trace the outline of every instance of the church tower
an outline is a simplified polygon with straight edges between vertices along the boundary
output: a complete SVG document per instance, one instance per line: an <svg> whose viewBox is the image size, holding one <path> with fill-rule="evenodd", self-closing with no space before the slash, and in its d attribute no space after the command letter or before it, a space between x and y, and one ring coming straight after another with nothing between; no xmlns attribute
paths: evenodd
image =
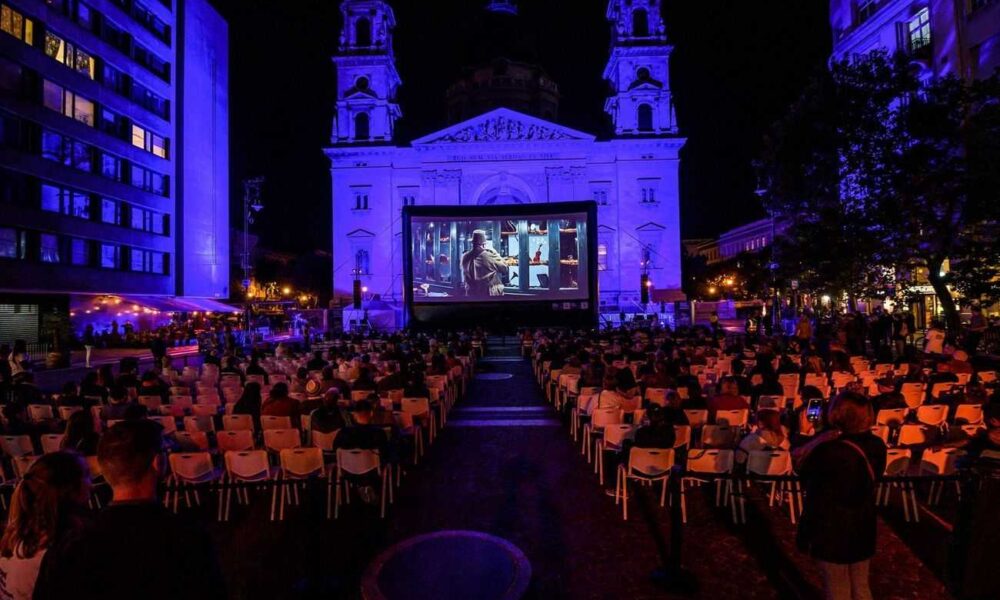
<svg viewBox="0 0 1000 600"><path fill-rule="evenodd" d="M336 69L337 97L331 142L335 144L366 144L389 143L393 137L395 123L402 115L396 100L396 93L401 81L395 65L392 41L392 32L395 26L395 18L391 7L383 0L344 0L341 5L343 25L339 40L339 52L333 59Z"/></svg>
<svg viewBox="0 0 1000 600"><path fill-rule="evenodd" d="M606 16L612 26L610 58L603 77L611 84L612 94L606 101L605 110L612 118L616 136L644 136L673 135L678 132L669 86L669 65L672 48L667 41L661 6L664 0L610 0Z"/></svg>

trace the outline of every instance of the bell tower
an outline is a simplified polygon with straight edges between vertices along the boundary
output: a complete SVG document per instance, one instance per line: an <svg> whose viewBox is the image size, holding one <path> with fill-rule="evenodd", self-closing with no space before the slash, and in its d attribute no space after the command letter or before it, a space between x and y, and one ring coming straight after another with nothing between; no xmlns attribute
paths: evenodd
<svg viewBox="0 0 1000 600"><path fill-rule="evenodd" d="M669 85L670 56L673 48L667 42L665 27L661 12L662 0L609 0L607 16L612 28L610 58L603 75L610 85L612 94L606 101L605 110L612 118L616 137L675 135L678 131Z"/></svg>
<svg viewBox="0 0 1000 600"><path fill-rule="evenodd" d="M340 35L338 54L332 58L336 68L337 98L331 142L335 144L369 144L388 143L392 141L395 123L402 115L396 100L396 94L401 81L395 65L392 41L392 32L396 24L392 8L383 0L344 0L341 5L343 25Z"/></svg>

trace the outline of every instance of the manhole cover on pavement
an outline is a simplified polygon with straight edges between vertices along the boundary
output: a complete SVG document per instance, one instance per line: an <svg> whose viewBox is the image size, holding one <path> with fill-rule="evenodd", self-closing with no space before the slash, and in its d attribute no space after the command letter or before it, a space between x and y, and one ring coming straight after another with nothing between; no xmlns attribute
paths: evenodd
<svg viewBox="0 0 1000 600"><path fill-rule="evenodd" d="M476 379L481 380L505 380L513 378L513 375L509 373L483 373L476 375Z"/></svg>
<svg viewBox="0 0 1000 600"><path fill-rule="evenodd" d="M474 598L478 600L514 600L523 597L531 578L531 565L521 550L504 539L475 531L441 531L408 539L389 548L379 555L366 571L362 581L362 595L367 600L453 600Z"/></svg>

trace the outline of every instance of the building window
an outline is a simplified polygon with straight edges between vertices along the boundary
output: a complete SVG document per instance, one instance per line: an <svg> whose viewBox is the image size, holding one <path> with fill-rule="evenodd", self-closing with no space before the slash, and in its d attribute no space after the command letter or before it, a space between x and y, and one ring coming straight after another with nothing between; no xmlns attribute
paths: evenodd
<svg viewBox="0 0 1000 600"><path fill-rule="evenodd" d="M138 44L133 44L132 55L134 59L156 75L168 82L170 78L170 68L168 63L146 48Z"/></svg>
<svg viewBox="0 0 1000 600"><path fill-rule="evenodd" d="M364 249L358 249L355 254L355 275L370 275L370 256L368 251Z"/></svg>
<svg viewBox="0 0 1000 600"><path fill-rule="evenodd" d="M370 138L370 120L367 113L358 113L355 117L354 121L355 127L355 139L362 140L366 140Z"/></svg>
<svg viewBox="0 0 1000 600"><path fill-rule="evenodd" d="M90 9L87 5L82 2L77 2L76 11L76 20L79 25L85 29L92 30L93 26L93 22Z"/></svg>
<svg viewBox="0 0 1000 600"><path fill-rule="evenodd" d="M21 243L22 234L15 229L7 227L0 227L0 258L23 258L23 243Z"/></svg>
<svg viewBox="0 0 1000 600"><path fill-rule="evenodd" d="M929 48L931 43L931 29L928 8L923 8L907 23L909 47L911 53L917 53L926 48Z"/></svg>
<svg viewBox="0 0 1000 600"><path fill-rule="evenodd" d="M101 246L101 268L115 269L119 267L119 261L120 249L118 245L102 243Z"/></svg>
<svg viewBox="0 0 1000 600"><path fill-rule="evenodd" d="M52 131L42 130L42 158L55 161L82 171L91 172L92 149L87 145Z"/></svg>
<svg viewBox="0 0 1000 600"><path fill-rule="evenodd" d="M40 237L39 257L42 262L51 263L56 263L60 262L59 255L59 241L57 235L42 233Z"/></svg>
<svg viewBox="0 0 1000 600"><path fill-rule="evenodd" d="M640 180L640 201L644 204L654 204L658 202L658 180Z"/></svg>
<svg viewBox="0 0 1000 600"><path fill-rule="evenodd" d="M857 9L857 23L859 24L864 22L876 13L879 8L880 0L858 0Z"/></svg>
<svg viewBox="0 0 1000 600"><path fill-rule="evenodd" d="M598 271L608 271L608 246L604 243L599 243L597 251L597 261Z"/></svg>
<svg viewBox="0 0 1000 600"><path fill-rule="evenodd" d="M367 189L358 189L354 190L354 210L369 210L369 190Z"/></svg>
<svg viewBox="0 0 1000 600"><path fill-rule="evenodd" d="M101 174L105 177L117 181L123 181L121 165L121 159L113 155L102 153L101 158Z"/></svg>
<svg viewBox="0 0 1000 600"><path fill-rule="evenodd" d="M44 51L48 56L86 76L92 80L95 76L95 60L91 55L49 31L45 31Z"/></svg>
<svg viewBox="0 0 1000 600"><path fill-rule="evenodd" d="M361 47L367 47L372 45L372 30L370 21L366 18L363 17L358 19L355 24L355 45Z"/></svg>
<svg viewBox="0 0 1000 600"><path fill-rule="evenodd" d="M106 133L116 137L121 137L123 120L121 116L105 107L101 107L100 114L100 118L97 123L99 128Z"/></svg>
<svg viewBox="0 0 1000 600"><path fill-rule="evenodd" d="M89 244L86 240L76 239L72 239L70 245L70 257L72 265L81 266L86 266L90 264L90 257Z"/></svg>
<svg viewBox="0 0 1000 600"><path fill-rule="evenodd" d="M151 252L151 272L159 274L166 274L165 266L166 262L164 253L160 252Z"/></svg>
<svg viewBox="0 0 1000 600"><path fill-rule="evenodd" d="M18 95L22 88L23 68L18 64L0 57L0 90L7 92L11 95Z"/></svg>
<svg viewBox="0 0 1000 600"><path fill-rule="evenodd" d="M653 131L653 108L648 104L640 104L637 110L637 122L638 130L644 132L649 132Z"/></svg>
<svg viewBox="0 0 1000 600"><path fill-rule="evenodd" d="M86 194L46 184L41 185L41 208L46 211L60 213L79 218L90 219L90 197Z"/></svg>
<svg viewBox="0 0 1000 600"><path fill-rule="evenodd" d="M103 223L118 225L121 221L120 216L120 203L114 200L106 198L101 198L101 219Z"/></svg>
<svg viewBox="0 0 1000 600"><path fill-rule="evenodd" d="M135 165L131 165L131 185L149 192L155 193L161 195L168 195L167 186L167 178L163 175L154 171Z"/></svg>
<svg viewBox="0 0 1000 600"><path fill-rule="evenodd" d="M157 156L163 158L167 158L167 143L166 139L146 129L139 125L133 123L132 128L132 145L138 148L140 148Z"/></svg>
<svg viewBox="0 0 1000 600"><path fill-rule="evenodd" d="M47 108L61 113L68 117L73 118L89 126L94 126L95 107L93 102L74 93L48 80L43 81L43 103Z"/></svg>
<svg viewBox="0 0 1000 600"><path fill-rule="evenodd" d="M130 250L131 256L131 270L135 272L140 272L164 274L164 256L162 252L151 251L134 248Z"/></svg>
<svg viewBox="0 0 1000 600"><path fill-rule="evenodd" d="M633 37L649 37L649 23L647 11L643 9L635 9L632 14L632 27Z"/></svg>
<svg viewBox="0 0 1000 600"><path fill-rule="evenodd" d="M6 5L0 5L0 29L10 35L20 40L29 45L33 45L34 22L19 12Z"/></svg>

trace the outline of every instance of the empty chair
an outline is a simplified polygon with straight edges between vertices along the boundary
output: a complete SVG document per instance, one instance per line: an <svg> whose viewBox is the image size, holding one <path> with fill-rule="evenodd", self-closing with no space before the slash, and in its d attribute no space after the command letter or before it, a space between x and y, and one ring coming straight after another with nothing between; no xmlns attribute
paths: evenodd
<svg viewBox="0 0 1000 600"><path fill-rule="evenodd" d="M43 434L40 440L43 453L47 453L58 452L61 448L62 442L65 437L65 434Z"/></svg>
<svg viewBox="0 0 1000 600"><path fill-rule="evenodd" d="M162 405L162 400L160 396L156 395L140 395L138 398L138 403L146 407L149 412L159 412Z"/></svg>
<svg viewBox="0 0 1000 600"><path fill-rule="evenodd" d="M748 409L738 409L736 410L722 410L716 411L715 420L715 424L722 426L737 427L743 427L747 425L749 413Z"/></svg>
<svg viewBox="0 0 1000 600"><path fill-rule="evenodd" d="M878 411L876 418L876 423L879 425L900 425L905 419L909 409L899 408L901 409L882 409Z"/></svg>
<svg viewBox="0 0 1000 600"><path fill-rule="evenodd" d="M192 507L191 498L192 492L195 499L195 504L200 505L200 498L198 489L194 486L220 480L222 474L214 467L211 456L208 452L195 452L191 453L174 453L169 455L169 463L171 471L171 479L176 488L173 492L173 510L177 513L179 498L183 490L187 507ZM218 519L222 520L222 490L220 487L219 494ZM169 504L169 492L166 503Z"/></svg>
<svg viewBox="0 0 1000 600"><path fill-rule="evenodd" d="M904 446L923 445L928 443L926 426L917 424L903 424L900 428L897 444L899 446Z"/></svg>
<svg viewBox="0 0 1000 600"><path fill-rule="evenodd" d="M222 421L223 430L230 431L243 430L254 431L254 423L251 415L241 414L228 414L221 417ZM290 427L290 418L288 422L286 429Z"/></svg>
<svg viewBox="0 0 1000 600"><path fill-rule="evenodd" d="M68 421L71 416L75 413L84 410L81 406L61 406L57 408L59 419L64 421Z"/></svg>
<svg viewBox="0 0 1000 600"><path fill-rule="evenodd" d="M662 406L666 406L666 402L667 388L647 388L645 396L646 400L651 404Z"/></svg>
<svg viewBox="0 0 1000 600"><path fill-rule="evenodd" d="M959 453L957 448L943 448L937 449L927 448L921 456L920 473L932 476L947 476L954 475L956 471L956 463ZM935 505L939 503L944 487L945 481L938 481L932 480L929 487L928 504ZM961 498L961 486L957 478L954 483L957 496Z"/></svg>
<svg viewBox="0 0 1000 600"><path fill-rule="evenodd" d="M932 399L939 399L942 394L950 393L955 386L955 384L951 382L939 382L932 385L930 394Z"/></svg>
<svg viewBox="0 0 1000 600"><path fill-rule="evenodd" d="M690 447L691 441L692 429L690 425L674 425L675 439L673 448Z"/></svg>
<svg viewBox="0 0 1000 600"><path fill-rule="evenodd" d="M997 380L997 371L980 371L977 376L980 382L986 384L991 383L995 383Z"/></svg>
<svg viewBox="0 0 1000 600"><path fill-rule="evenodd" d="M183 420L184 430L188 432L194 431L211 432L215 432L215 426L213 418L209 416L186 416Z"/></svg>
<svg viewBox="0 0 1000 600"><path fill-rule="evenodd" d="M681 497L682 519L686 523L686 490L689 485L696 485L710 481L716 481L716 505L729 502L732 497L733 488L731 479L725 478L725 493L723 497L723 479L717 476L731 474L734 463L734 451L729 449L705 449L689 451L686 464L686 473L681 482ZM734 505L732 509L734 522L736 519L736 510Z"/></svg>
<svg viewBox="0 0 1000 600"><path fill-rule="evenodd" d="M277 453L284 449L297 448L301 446L301 436L298 429L286 428L288 429L265 429L263 433L264 446L266 449Z"/></svg>
<svg viewBox="0 0 1000 600"><path fill-rule="evenodd" d="M195 404L192 408L192 415L196 417L208 418L210 419L219 414L220 405L214 404Z"/></svg>
<svg viewBox="0 0 1000 600"><path fill-rule="evenodd" d="M740 428L724 425L706 425L702 428L701 435L701 446L711 448L735 448L739 441Z"/></svg>
<svg viewBox="0 0 1000 600"><path fill-rule="evenodd" d="M984 415L982 405L976 404L961 404L956 407L956 411L954 417L955 424L979 424L984 422Z"/></svg>
<svg viewBox="0 0 1000 600"><path fill-rule="evenodd" d="M689 425L694 428L700 427L704 425L708 422L708 417L709 415L708 410L702 409L684 409L684 412L687 417Z"/></svg>
<svg viewBox="0 0 1000 600"><path fill-rule="evenodd" d="M272 480L277 471L271 468L266 451L248 449L237 451L227 451L224 456L227 481L232 484L257 483ZM223 520L228 520L230 511L231 499L233 487L228 487L225 492ZM249 490L245 487L239 487L235 489L238 503L249 504ZM271 490L271 505L270 518L274 521L277 492L277 487L273 486ZM236 435L251 433L246 431L222 432Z"/></svg>
<svg viewBox="0 0 1000 600"><path fill-rule="evenodd" d="M11 461L15 478L20 479L24 477L24 475L39 457L32 455L24 455L22 456L14 457Z"/></svg>
<svg viewBox="0 0 1000 600"><path fill-rule="evenodd" d="M636 427L630 424L612 424L604 426L604 435L595 440L595 452L597 456L597 460L595 466L595 470L599 475L599 481L604 485L604 455L606 451L619 452L623 450L626 440L634 439Z"/></svg>
<svg viewBox="0 0 1000 600"><path fill-rule="evenodd" d="M831 375L832 384L835 389L841 389L847 386L847 385L856 381L856 377L853 373L843 372L836 372Z"/></svg>
<svg viewBox="0 0 1000 600"><path fill-rule="evenodd" d="M747 458L747 472L751 474L774 477L779 476L786 476L792 474L792 463L790 451L784 450L755 450L749 452ZM769 506L773 506L776 494L780 502L787 498L790 518L794 525L796 521L797 508L796 503L797 498L801 508L801 493L798 487L798 482L789 480L770 480ZM741 521L746 522L745 507L745 498L742 491L742 484L738 484L741 488L739 496Z"/></svg>
<svg viewBox="0 0 1000 600"><path fill-rule="evenodd" d="M246 375L245 379L247 383L251 382L255 382L262 386L265 385L265 379L266 379L264 375L254 374Z"/></svg>
<svg viewBox="0 0 1000 600"><path fill-rule="evenodd" d="M401 402L401 411L413 415L415 422L422 424L426 421L428 428L428 442L432 444L436 436L436 420L428 398L416 398L404 397Z"/></svg>
<svg viewBox="0 0 1000 600"><path fill-rule="evenodd" d="M326 476L327 486L327 513L329 517L330 495L330 478L325 465L322 450L318 448L285 448L279 451L280 481L279 520L284 518L284 508L286 501L290 503L299 504L299 498L297 482L303 480ZM265 436L269 433L265 430Z"/></svg>
<svg viewBox="0 0 1000 600"><path fill-rule="evenodd" d="M341 448L336 451L336 497L333 514L338 519L342 498L349 504L351 480L371 474L378 477L381 481L380 490L380 516L384 519L387 492L391 499L393 492L392 487L389 483L391 480L390 469L388 465L383 466L376 450L346 449ZM320 452L317 447L316 451Z"/></svg>
<svg viewBox="0 0 1000 600"><path fill-rule="evenodd" d="M591 422L585 425L584 430L584 447L581 451L586 453L588 464L592 459L592 450L593 438L603 435L604 426L620 424L622 419L621 411L617 408L599 408L594 410L591 416Z"/></svg>
<svg viewBox="0 0 1000 600"><path fill-rule="evenodd" d="M175 433L177 430L177 426L175 418L171 416L149 416L148 419L161 425L162 429L162 435L169 435Z"/></svg>
<svg viewBox="0 0 1000 600"><path fill-rule="evenodd" d="M43 404L29 404L27 408L28 412L29 421L36 423L54 419L54 413L51 405Z"/></svg>
<svg viewBox="0 0 1000 600"><path fill-rule="evenodd" d="M660 506L664 507L666 498L668 480L674 463L674 449L667 449L630 448L627 465L620 465L617 472L616 485L616 504L621 502L623 509L623 519L627 521L628 509L628 480L638 480L647 483L661 482Z"/></svg>
<svg viewBox="0 0 1000 600"><path fill-rule="evenodd" d="M879 483L876 496L876 504L888 506L892 489L898 487L901 491L904 514L904 518L908 523L911 519L911 505L914 520L919 521L919 511L912 481L892 481ZM884 475L888 477L905 476L909 470L912 455L910 449L894 448L888 448Z"/></svg>
<svg viewBox="0 0 1000 600"><path fill-rule="evenodd" d="M210 443L207 432L202 431L175 431L174 437L183 452L208 452L210 449Z"/></svg>
<svg viewBox="0 0 1000 600"><path fill-rule="evenodd" d="M169 396L191 396L191 388L188 386L171 386L169 389Z"/></svg>
<svg viewBox="0 0 1000 600"><path fill-rule="evenodd" d="M947 421L948 405L941 405L924 405L917 408L916 413L916 417L919 422L926 425L940 427Z"/></svg>
<svg viewBox="0 0 1000 600"><path fill-rule="evenodd" d="M29 435L16 435L14 436L0 436L0 447L8 457L15 458L34 454L34 449Z"/></svg>
<svg viewBox="0 0 1000 600"><path fill-rule="evenodd" d="M323 432L315 430L311 430L309 435L312 446L322 449L325 454L334 454L334 443L339 430L337 430L330 432Z"/></svg>
<svg viewBox="0 0 1000 600"><path fill-rule="evenodd" d="M230 431L221 431L216 433L216 440L218 448L220 452L241 451L253 450L255 446L253 431L248 430L232 430Z"/></svg>
<svg viewBox="0 0 1000 600"><path fill-rule="evenodd" d="M285 416L277 416L263 415L260 418L262 430L277 429L290 429L292 426L292 422L291 417Z"/></svg>

